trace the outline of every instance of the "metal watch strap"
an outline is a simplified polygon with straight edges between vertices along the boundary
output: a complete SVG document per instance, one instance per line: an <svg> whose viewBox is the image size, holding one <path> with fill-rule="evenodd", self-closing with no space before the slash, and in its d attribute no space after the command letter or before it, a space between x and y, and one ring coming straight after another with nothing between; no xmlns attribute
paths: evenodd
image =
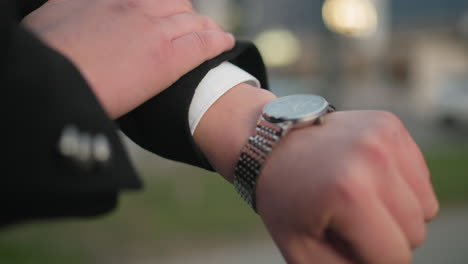
<svg viewBox="0 0 468 264"><path fill-rule="evenodd" d="M241 153L240 157L235 169L234 184L236 190L243 200L246 201L249 206L256 211L256 187L257 179L264 163L268 155L272 150L280 138L283 133L283 129L268 122L262 118L257 125L255 130L255 134L249 138Z"/></svg>
<svg viewBox="0 0 468 264"><path fill-rule="evenodd" d="M256 127L254 135L249 138L247 143L242 150L240 157L235 168L234 181L235 190L248 205L257 213L256 202L256 188L257 180L261 172L262 167L268 156L285 132L283 128L273 124L261 118ZM335 107L330 104L327 113L330 113L336 111Z"/></svg>

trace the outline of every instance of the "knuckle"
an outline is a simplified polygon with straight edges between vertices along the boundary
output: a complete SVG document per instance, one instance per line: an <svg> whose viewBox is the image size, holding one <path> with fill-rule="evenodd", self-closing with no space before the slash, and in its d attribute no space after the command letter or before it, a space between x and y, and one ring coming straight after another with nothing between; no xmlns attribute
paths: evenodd
<svg viewBox="0 0 468 264"><path fill-rule="evenodd" d="M183 0L181 1L185 3L185 5L186 5L190 7L193 7L191 0Z"/></svg>
<svg viewBox="0 0 468 264"><path fill-rule="evenodd" d="M206 36L200 32L194 32L191 34L193 34L195 45L201 50L206 50L209 46L209 42Z"/></svg>
<svg viewBox="0 0 468 264"><path fill-rule="evenodd" d="M190 0L180 0L179 2L182 7L184 7L184 10L189 11L193 11L193 6Z"/></svg>
<svg viewBox="0 0 468 264"><path fill-rule="evenodd" d="M400 133L404 130L404 126L400 119L394 114L390 112L384 111L380 111L382 112L379 112L378 120L381 121L378 123L382 124L381 127L384 131L381 132L388 132L393 133L397 132Z"/></svg>
<svg viewBox="0 0 468 264"><path fill-rule="evenodd" d="M359 175L361 174L356 174L348 173L347 175L345 174L335 182L332 192L334 196L340 203L345 204L355 204L359 203L365 199L370 196L370 192L371 190L369 186L368 187L368 182L364 180Z"/></svg>
<svg viewBox="0 0 468 264"><path fill-rule="evenodd" d="M142 1L140 0L119 0L115 2L115 3L120 10L124 10L135 9L141 6L142 5Z"/></svg>
<svg viewBox="0 0 468 264"><path fill-rule="evenodd" d="M380 168L386 168L390 166L389 156L384 146L381 142L382 141L381 136L378 131L370 134L366 135L357 141L355 149L356 149L356 158L361 159L359 160L368 166L370 165L374 167L376 166Z"/></svg>
<svg viewBox="0 0 468 264"><path fill-rule="evenodd" d="M365 157L384 161L387 156L387 149L393 149L392 146L402 143L403 138L404 128L400 120L393 113L381 111L375 111L371 117L371 121L358 137L356 141L356 147L359 153Z"/></svg>
<svg viewBox="0 0 468 264"><path fill-rule="evenodd" d="M220 28L216 22L212 19L206 16L202 16L202 23L204 27L211 29L218 29Z"/></svg>

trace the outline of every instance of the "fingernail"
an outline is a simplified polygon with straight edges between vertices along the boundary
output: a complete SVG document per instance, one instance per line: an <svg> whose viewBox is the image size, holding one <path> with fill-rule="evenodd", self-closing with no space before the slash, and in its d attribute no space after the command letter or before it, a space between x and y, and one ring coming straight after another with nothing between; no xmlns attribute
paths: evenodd
<svg viewBox="0 0 468 264"><path fill-rule="evenodd" d="M227 33L228 35L232 40L233 41L235 41L235 36L231 33Z"/></svg>

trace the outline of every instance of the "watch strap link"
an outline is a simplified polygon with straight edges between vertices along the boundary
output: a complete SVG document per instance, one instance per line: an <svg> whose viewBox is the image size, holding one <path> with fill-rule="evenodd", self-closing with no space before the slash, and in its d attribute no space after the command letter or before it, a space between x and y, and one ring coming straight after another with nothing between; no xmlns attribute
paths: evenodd
<svg viewBox="0 0 468 264"><path fill-rule="evenodd" d="M241 154L235 168L234 177L234 182L235 190L248 205L257 213L256 202L256 190L257 180L261 172L264 163L270 153L283 135L287 133L289 130L294 128L291 124L283 122L279 124L272 123L263 118L263 115L257 124L254 135L249 138L247 143L242 150ZM327 109L321 114L315 120L311 125L316 124L321 124L323 121L324 115L336 111L335 107L329 104L328 103Z"/></svg>
<svg viewBox="0 0 468 264"><path fill-rule="evenodd" d="M244 147L242 151L238 162L235 169L234 183L236 191L247 204L256 212L256 185L258 176L260 175L261 169L267 157L281 137L283 133L283 129L280 127L268 122L262 118L257 125L253 136L249 137L247 144Z"/></svg>

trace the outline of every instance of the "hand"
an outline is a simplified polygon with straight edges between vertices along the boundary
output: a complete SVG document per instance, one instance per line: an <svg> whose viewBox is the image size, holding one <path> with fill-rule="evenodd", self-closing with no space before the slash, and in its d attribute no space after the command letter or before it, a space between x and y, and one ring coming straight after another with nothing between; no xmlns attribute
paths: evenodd
<svg viewBox="0 0 468 264"><path fill-rule="evenodd" d="M233 47L234 41L232 35L225 33L218 25L208 18L194 12L189 0L51 0L25 18L22 23L34 32L46 43L68 57L74 62L90 84L92 89L110 116L115 118L131 110L168 87L180 77L203 62Z"/></svg>
<svg viewBox="0 0 468 264"><path fill-rule="evenodd" d="M278 144L265 164L257 186L257 203L258 211L272 236L288 263L379 263L397 264L410 263L411 250L421 245L425 238L425 223L435 217L438 210L438 204L430 184L429 173L423 157L418 148L400 121L393 115L385 112L371 111L356 111L354 112L338 112L327 115L323 125L310 127L293 131Z"/></svg>
<svg viewBox="0 0 468 264"><path fill-rule="evenodd" d="M437 215L438 203L431 186L429 175L424 159L417 146L397 117L390 113L377 111L353 111L349 112L337 112L327 115L323 125L294 130L279 142L265 163L257 184L257 209L269 231L288 263L294 264L311 263L339 264L343 263L402 264L410 263L412 251L425 240L425 223ZM274 99L274 95L264 90L241 84L230 90L209 109L200 122L194 134L195 140L215 169L232 183L235 164L247 138L252 135L264 104Z"/></svg>

